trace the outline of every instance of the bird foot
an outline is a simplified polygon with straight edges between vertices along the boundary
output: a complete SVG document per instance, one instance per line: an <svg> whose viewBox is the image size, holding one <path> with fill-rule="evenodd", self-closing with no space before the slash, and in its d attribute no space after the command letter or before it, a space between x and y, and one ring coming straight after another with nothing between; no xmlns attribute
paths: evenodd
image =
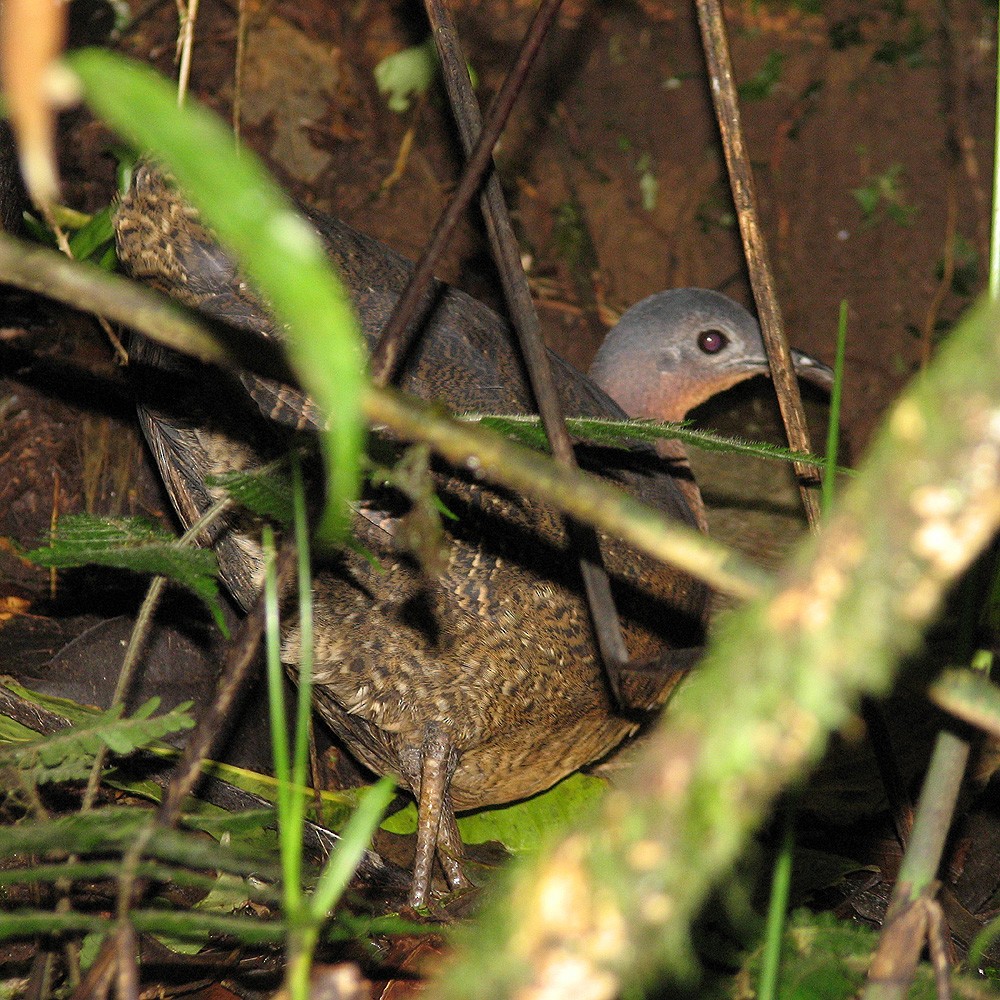
<svg viewBox="0 0 1000 1000"><path fill-rule="evenodd" d="M453 889L465 887L468 883L459 866L463 850L450 798L449 785L458 762L458 753L451 739L434 727L430 727L425 733L419 752L419 768L416 775L411 775L411 784L417 792L418 804L417 842L413 881L408 902L414 908L426 907L429 896L431 876L435 854L439 857L449 883Z"/></svg>

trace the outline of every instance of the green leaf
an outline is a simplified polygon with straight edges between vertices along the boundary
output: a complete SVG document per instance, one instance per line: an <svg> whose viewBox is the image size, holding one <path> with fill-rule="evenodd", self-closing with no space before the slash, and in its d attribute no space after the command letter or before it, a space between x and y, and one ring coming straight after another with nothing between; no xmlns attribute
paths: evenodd
<svg viewBox="0 0 1000 1000"><path fill-rule="evenodd" d="M210 111L193 104L179 110L172 85L147 67L103 50L85 49L67 56L68 65L79 77L87 104L138 150L147 150L168 166L182 189L235 256L288 331L287 352L300 382L331 422L320 438L328 476L327 506L318 533L326 539L341 538L348 523L348 504L357 498L360 488L360 458L365 434L361 408L365 361L359 328L346 290L334 274L315 231L299 215L250 150L237 150L231 133Z"/></svg>
<svg viewBox="0 0 1000 1000"><path fill-rule="evenodd" d="M568 418L566 422L568 430L574 438L585 443L628 450L638 441L652 442L663 439L676 439L701 450L724 452L786 462L800 461L806 465L825 467L825 460L814 455L793 453L790 449L769 443L725 436L683 424L650 420L613 420L590 418ZM479 424L543 452L549 449L538 416L465 414L460 419ZM852 470L840 467L837 472L852 474Z"/></svg>
<svg viewBox="0 0 1000 1000"><path fill-rule="evenodd" d="M464 842L471 845L496 840L512 853L532 852L538 849L544 837L554 829L561 829L600 798L606 786L604 781L581 772L568 777L547 791L517 803L464 814L458 817L458 826ZM417 814L415 804L411 804L387 818L381 828L391 833L406 835L416 832Z"/></svg>
<svg viewBox="0 0 1000 1000"><path fill-rule="evenodd" d="M97 959L106 937L102 932L94 931L85 936L79 947L79 959L81 970L88 970Z"/></svg>
<svg viewBox="0 0 1000 1000"><path fill-rule="evenodd" d="M784 54L778 51L772 51L768 55L760 69L748 80L738 85L737 90L740 99L745 101L766 99L772 94L780 81L784 58Z"/></svg>
<svg viewBox="0 0 1000 1000"><path fill-rule="evenodd" d="M387 105L392 112L403 113L409 109L413 95L422 95L428 90L438 71L438 59L433 39L430 35L424 42L388 56L376 65L373 72L379 92L387 96Z"/></svg>
<svg viewBox="0 0 1000 1000"><path fill-rule="evenodd" d="M158 705L159 699L153 698L130 718L120 718L120 706L97 715L88 725L75 725L44 738L9 744L0 751L0 767L10 767L20 772L25 779L35 784L85 780L96 756L105 746L116 754L124 755L147 746L168 734L192 728L195 722L188 712L190 701L158 717L148 717Z"/></svg>
<svg viewBox="0 0 1000 1000"><path fill-rule="evenodd" d="M37 737L37 732L18 722L0 713L0 744L7 743L22 743L30 741Z"/></svg>
<svg viewBox="0 0 1000 1000"><path fill-rule="evenodd" d="M379 822L394 794L394 781L388 775L380 780L365 793L353 815L343 830L340 842L332 854L322 873L309 903L310 915L317 921L322 920L338 901L371 841Z"/></svg>
<svg viewBox="0 0 1000 1000"><path fill-rule="evenodd" d="M859 205L863 214L866 219L870 218L874 213L878 205L880 198L879 189L869 186L859 188L852 189L851 193Z"/></svg>
<svg viewBox="0 0 1000 1000"><path fill-rule="evenodd" d="M208 477L206 482L209 487L220 486L241 505L253 513L287 527L293 520L293 502L291 482L287 476L268 470L256 470L249 472L231 472Z"/></svg>
<svg viewBox="0 0 1000 1000"><path fill-rule="evenodd" d="M103 254L114 241L115 235L112 220L112 206L108 206L91 217L73 236L70 240L70 248L75 260L87 260L98 255L98 250Z"/></svg>
<svg viewBox="0 0 1000 1000"><path fill-rule="evenodd" d="M552 830L565 828L572 819L578 819L581 814L592 807L604 793L607 784L602 780L583 773L575 773L544 793L511 805L471 813L459 819L459 828L465 843L476 843L497 840L514 853L536 850L545 836Z"/></svg>
<svg viewBox="0 0 1000 1000"><path fill-rule="evenodd" d="M35 242L50 246L55 246L55 239L54 235L41 220L28 211L22 212L22 222L27 233Z"/></svg>
<svg viewBox="0 0 1000 1000"><path fill-rule="evenodd" d="M251 900L250 884L246 880L230 874L222 873L216 879L210 892L203 898L194 904L194 908L207 912L231 913L243 907Z"/></svg>
<svg viewBox="0 0 1000 1000"><path fill-rule="evenodd" d="M53 213L56 223L73 234L68 241L73 258L79 261L91 261L105 270L113 270L117 259L114 252L115 235L112 223L113 206L109 206L90 217L66 206L53 206ZM56 246L55 235L46 223L27 212L23 212L23 220L25 227L35 240L45 245Z"/></svg>
<svg viewBox="0 0 1000 1000"><path fill-rule="evenodd" d="M25 688L10 676L1 676L0 683L17 697L42 708L72 723L89 723L92 719L101 714L101 710L93 707L82 705L70 699L45 694ZM39 735L36 731L22 727L30 739L35 739Z"/></svg>
<svg viewBox="0 0 1000 1000"><path fill-rule="evenodd" d="M181 546L173 536L144 518L103 518L82 514L65 516L59 521L57 537L48 545L26 553L25 557L36 564L47 567L66 568L95 564L139 573L164 576L191 589L206 605L220 628L224 627L217 577L218 568L215 553L209 549Z"/></svg>

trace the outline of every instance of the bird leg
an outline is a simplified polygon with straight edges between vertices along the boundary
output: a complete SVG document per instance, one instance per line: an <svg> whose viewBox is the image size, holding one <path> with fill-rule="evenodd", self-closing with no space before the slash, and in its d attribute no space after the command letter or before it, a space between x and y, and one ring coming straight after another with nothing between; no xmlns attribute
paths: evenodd
<svg viewBox="0 0 1000 1000"><path fill-rule="evenodd" d="M438 834L437 851L438 858L452 891L468 888L471 884L462 871L461 862L464 855L464 845L458 829L454 811L450 806L450 795L446 799L442 812Z"/></svg>
<svg viewBox="0 0 1000 1000"><path fill-rule="evenodd" d="M417 841L413 880L409 901L414 908L423 907L427 901L435 852L440 843L442 863L449 881L455 887L465 882L458 868L458 859L461 855L461 843L450 802L449 785L458 762L458 754L451 739L434 727L427 728L419 752L419 769L414 789L417 795L418 809Z"/></svg>

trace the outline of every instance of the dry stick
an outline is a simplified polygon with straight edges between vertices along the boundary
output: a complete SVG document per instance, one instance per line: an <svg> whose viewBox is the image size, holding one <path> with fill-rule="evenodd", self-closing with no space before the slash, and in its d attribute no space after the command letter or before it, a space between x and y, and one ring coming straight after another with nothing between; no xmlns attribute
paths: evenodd
<svg viewBox="0 0 1000 1000"><path fill-rule="evenodd" d="M748 266L773 382L790 447L795 451L810 452L811 448L798 384L791 360L764 236L760 226L752 170L744 143L727 35L720 0L696 0L699 21L712 92ZM880 707L866 699L861 708L892 809L894 825L901 844L905 845L913 810L902 789L903 785ZM801 462L794 466L804 508L811 527L815 529L819 523L818 501L814 487L817 483L816 472Z"/></svg>
<svg viewBox="0 0 1000 1000"><path fill-rule="evenodd" d="M489 239L542 423L557 463L576 469L577 462L554 382L549 355L541 337L540 326L521 261L519 249L496 170L490 170L480 202ZM620 669L629 659L607 573L603 565L599 542L594 530L568 520L567 529L576 542L587 599L608 681L614 698L620 703ZM451 104L466 155L470 155L483 129L480 108L473 92L454 23L443 0L426 0L425 7L432 27Z"/></svg>
<svg viewBox="0 0 1000 1000"><path fill-rule="evenodd" d="M163 826L171 827L177 824L183 799L192 792L200 777L202 764L221 732L237 697L244 685L257 652L264 629L264 596L262 590L247 616L241 623L226 656L224 669L218 683L217 694L210 708L199 721L185 747L162 801L159 813L159 821ZM288 539L278 552L276 567L279 594L283 593L295 570L296 564L294 541Z"/></svg>
<svg viewBox="0 0 1000 1000"><path fill-rule="evenodd" d="M231 709L249 674L250 667L256 655L264 628L264 598L263 590L248 614L241 623L226 656L223 672L219 680L216 697L209 709L199 721L186 745L165 792L155 821L146 827L123 858L123 875L119 881L118 902L119 927L124 928L127 911L135 906L146 890L147 880L137 877L136 871L143 850L157 827L168 828L175 826L179 820L183 801L193 790L201 776L201 767L212 746L220 735ZM279 553L277 565L279 593L291 577L295 567L295 551L293 542L287 542ZM115 966L114 954L117 938L116 934L105 942L95 964L100 965L104 960ZM91 988L89 976L72 995L71 1000L86 1000Z"/></svg>
<svg viewBox="0 0 1000 1000"><path fill-rule="evenodd" d="M953 168L948 177L948 192L947 211L944 236L942 242L942 258L943 262L941 276L925 317L920 345L920 365L923 370L930 361L934 344L934 336L941 307L951 291L955 272L955 244L958 204Z"/></svg>
<svg viewBox="0 0 1000 1000"><path fill-rule="evenodd" d="M934 934L940 933L941 905L937 898L939 886L937 879L971 750L970 734L965 726L953 726L938 732L906 848L871 967L864 1000L896 1000L905 996L925 942L929 945L938 980L947 976L947 960L940 957L946 951ZM995 541L992 550L965 574L959 594L960 616L950 652L956 662L971 662L971 668L963 672L969 681L978 675L975 653L983 608L987 607L997 571L998 551Z"/></svg>
<svg viewBox="0 0 1000 1000"><path fill-rule="evenodd" d="M3 282L60 302L82 311L95 313L151 335L153 339L206 363L230 364L233 358L211 333L208 324L170 300L136 283L92 267L85 267L46 248L0 233L0 272ZM173 330L167 342L150 330Z"/></svg>
<svg viewBox="0 0 1000 1000"><path fill-rule="evenodd" d="M177 5L180 22L177 43L177 61L179 65L178 76L178 106L183 106L188 90L189 85L195 25L197 21L200 0L177 0Z"/></svg>
<svg viewBox="0 0 1000 1000"><path fill-rule="evenodd" d="M760 227L752 171L743 138L728 42L720 0L696 0L713 101L717 116L735 205L767 355L783 421L791 448L805 453L811 450L798 384L795 376L769 261L765 239ZM796 462L795 469L804 508L811 526L816 527L819 519L818 502L813 488L817 483L815 471Z"/></svg>
<svg viewBox="0 0 1000 1000"><path fill-rule="evenodd" d="M237 29L237 41L234 68L234 90L232 112L232 122L233 132L236 142L240 143L241 135L244 80L249 23L249 16L247 8L247 0L238 0Z"/></svg>
<svg viewBox="0 0 1000 1000"><path fill-rule="evenodd" d="M904 856L875 954L868 975L869 981L864 994L865 1000L902 1000L906 996L925 943L934 944L932 923L920 917L941 909L935 898L938 886L933 879L940 865L948 833L952 825L959 792L970 754L969 738L955 732L941 731L938 736L921 794L911 838Z"/></svg>
<svg viewBox="0 0 1000 1000"><path fill-rule="evenodd" d="M139 977L137 959L137 945L134 928L127 922L123 922L118 928L114 937L118 953L117 962L118 971L117 984L117 993L119 1000L139 1000Z"/></svg>
<svg viewBox="0 0 1000 1000"><path fill-rule="evenodd" d="M105 944L83 978L70 996L70 1000L104 1000L110 991L110 987L116 973L117 957L117 950L114 945L115 937L111 936Z"/></svg>
<svg viewBox="0 0 1000 1000"><path fill-rule="evenodd" d="M543 0L533 20L518 58L491 107L483 133L468 160L460 182L451 201L441 216L405 291L398 301L372 355L370 365L373 380L382 387L388 384L411 343L415 330L428 305L426 293L433 275L433 269L491 162L493 151L547 30L558 10L561 0Z"/></svg>

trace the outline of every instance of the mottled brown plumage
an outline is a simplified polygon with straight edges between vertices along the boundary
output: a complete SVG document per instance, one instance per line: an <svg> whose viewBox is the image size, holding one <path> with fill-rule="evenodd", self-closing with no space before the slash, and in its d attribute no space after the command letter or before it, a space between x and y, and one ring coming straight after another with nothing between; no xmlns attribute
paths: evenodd
<svg viewBox="0 0 1000 1000"><path fill-rule="evenodd" d="M460 882L455 811L528 797L611 750L636 728L636 719L618 714L609 699L576 567L559 514L446 469L436 472L436 490L459 520L449 524L446 568L432 578L393 548L393 498L380 494L355 519L359 539L381 559L381 572L360 556L347 552L316 575L316 708L353 753L377 773L393 773L418 797L420 823L412 902L425 902L435 845L452 885ZM206 477L227 467L258 465L273 447L259 415L228 376L174 360L158 348L137 341L136 361L159 369L160 392L143 410L144 428L179 514L188 525L211 502ZM155 169L143 167L116 215L119 252L129 272L213 316L270 338L277 335L264 309L195 217ZM406 365L402 387L464 411L530 413L526 379L503 322L492 311L454 289L442 286L426 332ZM698 643L706 592L689 578L610 539L604 544L630 655L647 660ZM409 262L333 219L312 217L352 293L369 340L380 328L409 275ZM695 519L671 475L650 453L598 455L582 455L643 500L692 525ZM236 517L213 531L224 579L240 604L249 605L259 584L261 560L251 525ZM572 414L622 418L621 409L584 375L552 356L563 407ZM677 677L669 668L659 675L634 674L628 694L633 704L649 708L664 701ZM283 656L293 673L299 661L298 626L293 620L283 636ZM250 380L248 388L266 410L274 387Z"/></svg>

